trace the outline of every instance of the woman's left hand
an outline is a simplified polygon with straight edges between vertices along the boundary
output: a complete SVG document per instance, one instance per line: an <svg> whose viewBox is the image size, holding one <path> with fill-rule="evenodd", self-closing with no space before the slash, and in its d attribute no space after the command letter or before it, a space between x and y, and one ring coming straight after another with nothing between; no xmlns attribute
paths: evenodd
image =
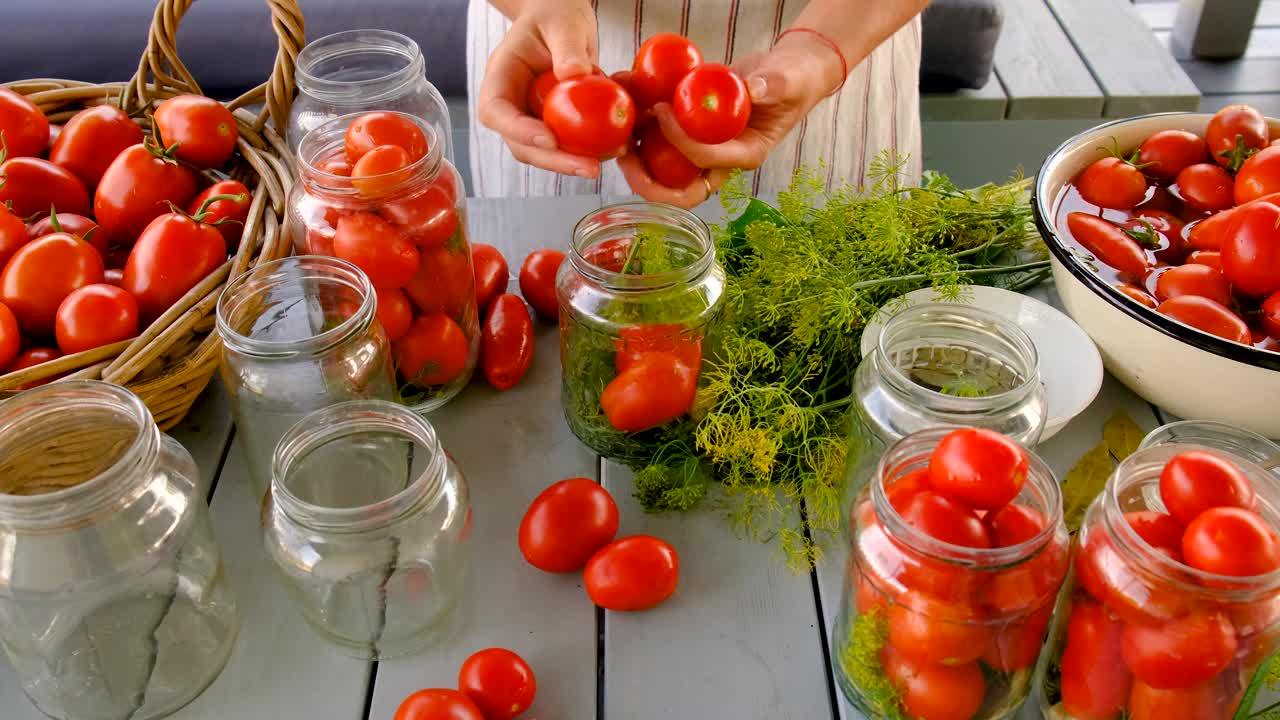
<svg viewBox="0 0 1280 720"><path fill-rule="evenodd" d="M752 54L734 63L733 68L745 81L752 101L751 113L747 128L736 138L713 146L692 140L679 126L670 103L659 103L652 108L665 137L696 165L708 171L687 187L675 189L661 185L648 173L637 152L630 152L617 161L631 189L645 199L690 208L703 202L718 190L734 169L754 170L764 163L770 151L824 98L840 85L843 63L829 47L806 34L795 33L782 37L770 51Z"/></svg>

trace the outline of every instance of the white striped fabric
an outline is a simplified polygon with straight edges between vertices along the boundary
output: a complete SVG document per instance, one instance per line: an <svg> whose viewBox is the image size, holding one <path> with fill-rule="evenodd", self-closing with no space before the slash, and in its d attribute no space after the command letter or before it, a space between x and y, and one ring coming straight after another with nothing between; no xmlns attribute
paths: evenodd
<svg viewBox="0 0 1280 720"><path fill-rule="evenodd" d="M755 192L774 193L787 187L796 168L801 164L814 167L825 161L830 186L847 180L861 185L874 157L887 148L906 158L903 181L916 184L920 176L920 135L918 79L921 38L918 16L885 42L850 74L841 92L819 104L774 150L753 179ZM793 21L805 4L804 0L596 0L600 51L599 65L608 72L629 68L641 43L656 32L681 32L696 43L707 59L731 64L734 58L769 48L775 36ZM607 162L598 181L563 176L519 163L512 157L498 135L473 120L477 117L475 104L487 59L511 23L485 0L470 0L468 23L468 50L471 168L475 193L482 197L520 197L577 194L632 194L615 164Z"/></svg>

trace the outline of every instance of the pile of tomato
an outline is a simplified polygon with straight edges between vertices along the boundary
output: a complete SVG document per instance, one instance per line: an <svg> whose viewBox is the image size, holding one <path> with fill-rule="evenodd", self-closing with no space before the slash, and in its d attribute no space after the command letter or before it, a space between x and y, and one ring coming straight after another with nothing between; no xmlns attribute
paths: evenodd
<svg viewBox="0 0 1280 720"><path fill-rule="evenodd" d="M1057 661L1062 707L1071 717L1146 720L1227 720L1234 712L1255 669L1276 650L1280 600L1264 580L1280 569L1280 536L1260 513L1254 485L1231 461L1207 451L1190 450L1172 457L1161 470L1158 489L1161 503L1124 513L1126 538L1104 527L1104 519L1091 511L1082 530L1075 561L1076 581L1066 625L1065 641ZM1251 579L1263 580L1251 590Z"/></svg>
<svg viewBox="0 0 1280 720"><path fill-rule="evenodd" d="M395 712L393 720L511 720L526 711L531 705L536 694L536 680L532 669L524 659L513 651L503 648L489 648L474 653L464 661L459 671L458 688L431 688L417 691L406 698Z"/></svg>
<svg viewBox="0 0 1280 720"><path fill-rule="evenodd" d="M1023 493L1030 468L1024 448L996 432L965 428L944 435L928 457L927 465L899 473L883 489L889 508L878 513L870 499L861 502L856 511L854 608L859 615L876 615L887 620L887 641L879 653L884 675L895 689L904 715L922 720L971 720L983 708L1015 706L1026 695L1026 682L1018 691L1008 677L1028 670L1036 663L1068 565L1068 542L1059 507L1039 509ZM990 551L1007 550L995 560Z"/></svg>
<svg viewBox="0 0 1280 720"><path fill-rule="evenodd" d="M742 78L724 64L706 63L693 41L674 33L657 33L642 44L630 70L607 76L598 68L590 75L559 81L551 71L541 74L530 87L527 100L530 113L542 119L553 133L560 151L607 161L630 151L636 142L645 167L657 182L672 188L686 188L704 172L670 142L650 110L659 103L669 103L676 123L691 140L705 144L720 144L738 137L746 127L751 113L750 95Z"/></svg>
<svg viewBox="0 0 1280 720"><path fill-rule="evenodd" d="M1280 352L1280 137L1271 137L1266 117L1250 106L1236 105L1224 108L1211 119L1204 137L1183 130L1164 130L1151 135L1127 157L1117 154L1092 163L1075 178L1059 204L1058 231L1071 238L1105 267L1093 268L1127 298L1200 330L1236 342Z"/></svg>
<svg viewBox="0 0 1280 720"><path fill-rule="evenodd" d="M154 136L145 138L142 126L116 106L98 105L79 112L63 126L51 125L36 105L9 89L0 89L0 373L13 371L134 337L225 261L238 242L250 205L250 191L238 180L218 180L212 171L225 165L234 152L238 134L234 118L226 106L201 96L178 96L159 103L153 114Z"/></svg>

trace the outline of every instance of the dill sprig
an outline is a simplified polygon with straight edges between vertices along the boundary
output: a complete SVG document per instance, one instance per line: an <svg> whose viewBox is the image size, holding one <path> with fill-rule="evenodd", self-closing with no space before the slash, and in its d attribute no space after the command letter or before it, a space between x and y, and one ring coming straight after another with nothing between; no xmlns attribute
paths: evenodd
<svg viewBox="0 0 1280 720"><path fill-rule="evenodd" d="M866 613L857 614L851 619L847 638L842 638L837 651L837 660L843 672L857 688L863 701L869 706L865 709L886 720L907 720L900 708L899 693L885 673L880 653L888 643L888 623L883 610L873 610Z"/></svg>

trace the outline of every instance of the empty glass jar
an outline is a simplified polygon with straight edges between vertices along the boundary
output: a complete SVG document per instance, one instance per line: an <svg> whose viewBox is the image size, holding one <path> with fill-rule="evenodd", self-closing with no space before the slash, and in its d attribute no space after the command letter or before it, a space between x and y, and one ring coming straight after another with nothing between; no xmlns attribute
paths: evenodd
<svg viewBox="0 0 1280 720"><path fill-rule="evenodd" d="M445 149L444 156L453 160L452 129L447 107L439 91L426 77L425 59L417 43L404 35L386 30L366 29L336 33L312 41L298 54L296 80L299 92L291 108L287 140L290 148L295 151L308 132L330 120L346 114L369 111L396 111L416 116L432 126Z"/></svg>
<svg viewBox="0 0 1280 720"><path fill-rule="evenodd" d="M355 266L332 257L297 256L263 264L232 280L218 300L217 325L223 341L220 369L246 456L255 498L265 498L270 484L272 455L282 434L309 412L341 401L357 399L395 400L396 392L387 337L375 319L376 297L367 277Z"/></svg>
<svg viewBox="0 0 1280 720"><path fill-rule="evenodd" d="M238 629L238 614L225 578L195 465L182 445L160 433L142 400L119 386L93 381L64 381L33 389L0 403L0 639L29 698L46 716L82 720L143 720L170 715L194 699L216 678L229 657ZM17 699L7 698L7 717Z"/></svg>
<svg viewBox="0 0 1280 720"><path fill-rule="evenodd" d="M300 421L282 438L274 458L271 501L265 539L266 546L305 618L317 631L350 654L375 660L410 654L438 639L449 629L449 621L463 591L471 513L466 481L449 456L442 450L431 424L400 404L373 401L354 401L319 410Z"/></svg>

